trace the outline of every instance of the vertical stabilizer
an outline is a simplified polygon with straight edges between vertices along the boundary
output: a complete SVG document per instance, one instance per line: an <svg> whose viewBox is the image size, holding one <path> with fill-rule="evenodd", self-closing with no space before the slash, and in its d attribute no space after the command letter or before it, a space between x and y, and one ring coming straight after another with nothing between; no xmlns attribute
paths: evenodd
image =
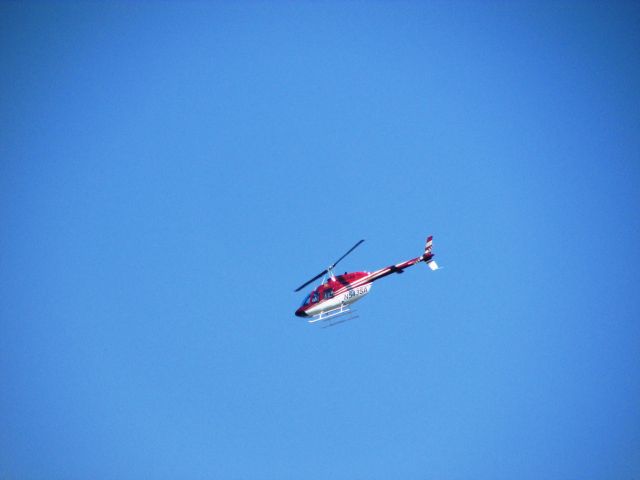
<svg viewBox="0 0 640 480"><path fill-rule="evenodd" d="M432 246L433 236L429 236L427 239L425 247L424 255L424 259L427 260L431 257L433 256L432 251Z"/></svg>
<svg viewBox="0 0 640 480"><path fill-rule="evenodd" d="M429 268L433 271L437 270L439 268L437 264L433 259L434 255L432 252L433 236L429 236L426 242L424 254L422 258Z"/></svg>

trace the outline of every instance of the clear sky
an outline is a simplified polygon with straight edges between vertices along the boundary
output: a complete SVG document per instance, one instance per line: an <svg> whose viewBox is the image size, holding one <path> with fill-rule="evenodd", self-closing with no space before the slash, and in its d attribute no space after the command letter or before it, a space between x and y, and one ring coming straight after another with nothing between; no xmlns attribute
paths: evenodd
<svg viewBox="0 0 640 480"><path fill-rule="evenodd" d="M0 478L7 479L469 479L638 479L640 468L640 3L574 2L347 2L82 2L1 2L0 12ZM331 329L317 329L292 314L304 296L292 291L363 237L367 241L340 265L340 271L372 270L422 254L427 234L434 234L434 251L444 270L433 273L422 264L379 282L358 306L360 318Z"/></svg>

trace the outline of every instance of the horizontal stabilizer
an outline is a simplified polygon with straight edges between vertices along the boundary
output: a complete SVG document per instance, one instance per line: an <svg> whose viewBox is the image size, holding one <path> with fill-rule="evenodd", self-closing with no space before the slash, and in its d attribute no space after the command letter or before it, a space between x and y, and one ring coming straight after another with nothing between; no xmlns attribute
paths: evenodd
<svg viewBox="0 0 640 480"><path fill-rule="evenodd" d="M427 264L432 271L438 270L439 268L435 260L432 260L427 263Z"/></svg>

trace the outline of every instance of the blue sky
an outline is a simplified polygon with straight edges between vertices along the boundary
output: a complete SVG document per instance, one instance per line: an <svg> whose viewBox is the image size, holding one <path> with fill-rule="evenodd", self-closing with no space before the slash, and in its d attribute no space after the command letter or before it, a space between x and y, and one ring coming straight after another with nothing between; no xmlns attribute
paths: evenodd
<svg viewBox="0 0 640 480"><path fill-rule="evenodd" d="M257 479L316 478L632 479L640 476L640 308L639 304L640 178L640 9L637 3L420 2L68 3L0 3L0 424L0 477L25 479L202 478ZM340 265L340 270L371 270L421 254L427 234L434 234L434 252L445 269L434 274L421 265L379 282L358 306L360 318L335 328L317 330L292 314L304 296L292 291L362 238L368 240Z"/></svg>

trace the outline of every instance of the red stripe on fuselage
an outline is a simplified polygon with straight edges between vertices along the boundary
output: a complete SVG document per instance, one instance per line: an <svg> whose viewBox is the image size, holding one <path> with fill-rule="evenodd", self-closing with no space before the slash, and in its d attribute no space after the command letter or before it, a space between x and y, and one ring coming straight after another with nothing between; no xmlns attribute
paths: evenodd
<svg viewBox="0 0 640 480"><path fill-rule="evenodd" d="M354 272L350 274L340 275L326 284L321 285L312 291L311 295L317 291L319 295L327 288L334 288L336 284L341 285L333 293L333 298L355 288L360 287L378 280L388 275L401 271L418 263L424 259L422 256L398 264L389 266L378 270L372 273L360 272ZM305 315L306 310L316 307L332 299L323 299L303 306L296 311L296 315L301 316ZM365 274L353 282L342 283L348 277L360 274Z"/></svg>
<svg viewBox="0 0 640 480"><path fill-rule="evenodd" d="M337 295L345 292L346 291L380 279L386 276L414 265L422 260L422 257L417 257L407 261L381 269L369 274L366 276L335 291L334 294Z"/></svg>

